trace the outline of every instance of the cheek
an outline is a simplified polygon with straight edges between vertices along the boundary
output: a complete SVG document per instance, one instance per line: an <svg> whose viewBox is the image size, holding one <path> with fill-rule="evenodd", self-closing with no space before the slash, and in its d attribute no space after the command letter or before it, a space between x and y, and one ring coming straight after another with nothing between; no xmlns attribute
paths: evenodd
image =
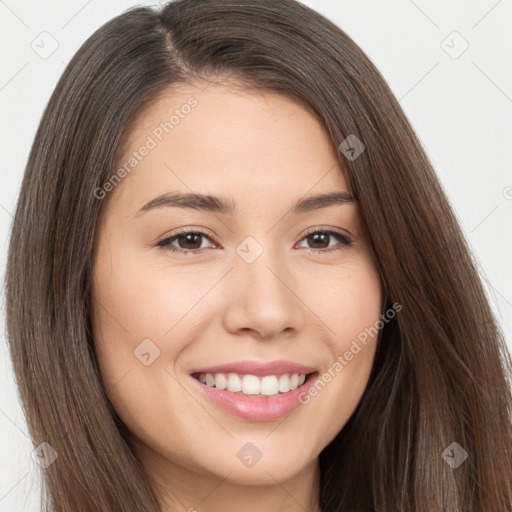
<svg viewBox="0 0 512 512"><path fill-rule="evenodd" d="M323 269L319 269L317 275L310 275L309 283L317 283L314 287L309 284L308 291L304 288L303 294L308 293L307 298L312 310L319 316L328 332L326 339L333 356L342 354L350 348L351 342L359 336L365 339L365 332L377 323L381 314L382 300L382 288L379 272L370 257L365 255L347 259L346 264L330 268L328 272Z"/></svg>
<svg viewBox="0 0 512 512"><path fill-rule="evenodd" d="M164 370L165 366L171 367L186 342L186 337L175 334L186 322L180 323L180 319L186 315L194 298L193 288L184 287L182 282L188 278L175 271L172 281L162 281L162 274L142 260L142 256L117 249L113 243L107 248L100 252L93 274L92 295L92 312L93 337L104 384L118 410L129 416L130 406L122 398L120 390L130 390L127 396L135 403L147 401L143 396L150 396L155 393L155 388L160 386L167 391L173 386Z"/></svg>
<svg viewBox="0 0 512 512"><path fill-rule="evenodd" d="M183 325L193 323L193 318L188 314L193 313L194 306L205 295L212 283L204 275L185 265L166 268L162 266L162 262L148 263L147 255L140 253L123 254L112 249L112 260L117 263L113 265L100 262L95 272L95 281L102 284L97 287L97 300L104 308L99 311L105 319L107 330L103 329L105 335L109 329L121 332L122 336L111 340L112 343L121 343L125 348L129 340L137 344L146 338L160 340L173 338L173 332L178 332ZM179 349L179 339L174 338L172 346Z"/></svg>
<svg viewBox="0 0 512 512"><path fill-rule="evenodd" d="M187 313L199 298L199 288L184 285L191 282L191 275L173 271L172 279L162 280L163 273L143 262L142 258L132 254L128 257L112 248L107 255L100 256L94 271L92 291L93 299L92 317L93 321L93 337L104 386L115 410L127 427L137 438L148 440L154 445L162 443L173 446L173 441L155 430L155 426L174 425L174 432L180 428L180 412L191 407L189 396L182 392L182 387L173 377L173 366L180 353L194 335L190 329L185 334L183 330L190 322Z"/></svg>
<svg viewBox="0 0 512 512"><path fill-rule="evenodd" d="M322 312L321 318L326 327L326 345L328 349L327 364L322 370L315 384L301 400L323 428L319 446L324 446L333 439L346 423L356 408L366 388L373 363L378 339L381 315L382 288L379 274L373 262L367 257L349 264L341 270L337 269L331 279L322 278L324 293L316 292L311 298L312 310Z"/></svg>

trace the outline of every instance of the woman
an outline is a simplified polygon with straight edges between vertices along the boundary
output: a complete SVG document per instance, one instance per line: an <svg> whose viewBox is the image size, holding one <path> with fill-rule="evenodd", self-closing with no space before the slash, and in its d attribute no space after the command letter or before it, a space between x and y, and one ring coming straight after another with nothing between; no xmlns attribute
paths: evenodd
<svg viewBox="0 0 512 512"><path fill-rule="evenodd" d="M512 511L512 448L510 358L459 226L418 139L381 75L348 35L321 16L296 1L177 0L158 10L137 7L104 24L79 50L64 73L45 111L28 161L12 231L7 274L7 319L11 354L34 446L42 446L45 510L68 511L282 510L361 511Z"/></svg>

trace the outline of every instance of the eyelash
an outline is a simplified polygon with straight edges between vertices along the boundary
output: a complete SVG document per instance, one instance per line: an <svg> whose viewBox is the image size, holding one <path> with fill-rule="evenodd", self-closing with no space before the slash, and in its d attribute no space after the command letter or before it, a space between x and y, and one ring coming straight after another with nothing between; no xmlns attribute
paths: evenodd
<svg viewBox="0 0 512 512"><path fill-rule="evenodd" d="M186 250L172 246L171 243L181 235L188 234L194 234L201 235L209 239L213 242L212 238L207 233L194 229L188 230L184 229L156 243L156 245L166 251L174 253L181 253L185 255L202 253L206 249L198 249ZM337 231L330 229L315 229L306 233L301 240L301 241L310 235L319 233L333 235L341 241L341 246L325 249L320 249L306 248L307 251L314 254L323 254L335 251L343 250L352 244L352 240L345 235Z"/></svg>

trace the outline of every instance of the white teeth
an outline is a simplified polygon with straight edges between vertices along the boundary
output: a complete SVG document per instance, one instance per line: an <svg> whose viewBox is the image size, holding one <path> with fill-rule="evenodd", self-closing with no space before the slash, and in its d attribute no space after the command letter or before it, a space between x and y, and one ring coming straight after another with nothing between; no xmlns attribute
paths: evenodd
<svg viewBox="0 0 512 512"><path fill-rule="evenodd" d="M281 393L284 393L290 391L290 380L288 375L284 373L279 379L278 388Z"/></svg>
<svg viewBox="0 0 512 512"><path fill-rule="evenodd" d="M238 374L233 373L229 373L228 376L227 383L228 383L227 387L228 391L235 392L240 392L242 389L242 382Z"/></svg>
<svg viewBox="0 0 512 512"><path fill-rule="evenodd" d="M227 390L235 393L240 392L246 395L256 395L273 396L279 393L285 393L294 390L298 387L303 385L306 379L306 375L294 373L293 374L271 375L260 377L251 374L241 375L234 373L225 374L223 373L200 373L197 378L202 383L210 387L214 387L220 390Z"/></svg>
<svg viewBox="0 0 512 512"><path fill-rule="evenodd" d="M215 374L215 387L218 389L222 390L226 389L227 385L227 380L224 374L220 373L219 374Z"/></svg>
<svg viewBox="0 0 512 512"><path fill-rule="evenodd" d="M255 395L260 394L260 380L257 376L251 375L244 375L242 381L242 393L250 395Z"/></svg>
<svg viewBox="0 0 512 512"><path fill-rule="evenodd" d="M274 375L270 376L266 376L261 379L261 394L269 396L277 395L279 391L278 388L278 381L277 376Z"/></svg>

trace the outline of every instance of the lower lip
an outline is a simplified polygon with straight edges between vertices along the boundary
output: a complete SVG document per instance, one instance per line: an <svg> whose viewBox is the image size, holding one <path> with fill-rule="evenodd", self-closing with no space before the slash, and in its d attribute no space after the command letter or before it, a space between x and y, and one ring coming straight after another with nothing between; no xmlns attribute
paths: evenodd
<svg viewBox="0 0 512 512"><path fill-rule="evenodd" d="M270 421L279 419L289 414L301 405L303 405L299 400L299 395L304 396L308 390L315 382L318 372L313 373L315 374L310 374L302 386L286 393L281 393L271 396L242 395L208 386L191 376L192 379L201 392L215 404L229 413L250 421Z"/></svg>

